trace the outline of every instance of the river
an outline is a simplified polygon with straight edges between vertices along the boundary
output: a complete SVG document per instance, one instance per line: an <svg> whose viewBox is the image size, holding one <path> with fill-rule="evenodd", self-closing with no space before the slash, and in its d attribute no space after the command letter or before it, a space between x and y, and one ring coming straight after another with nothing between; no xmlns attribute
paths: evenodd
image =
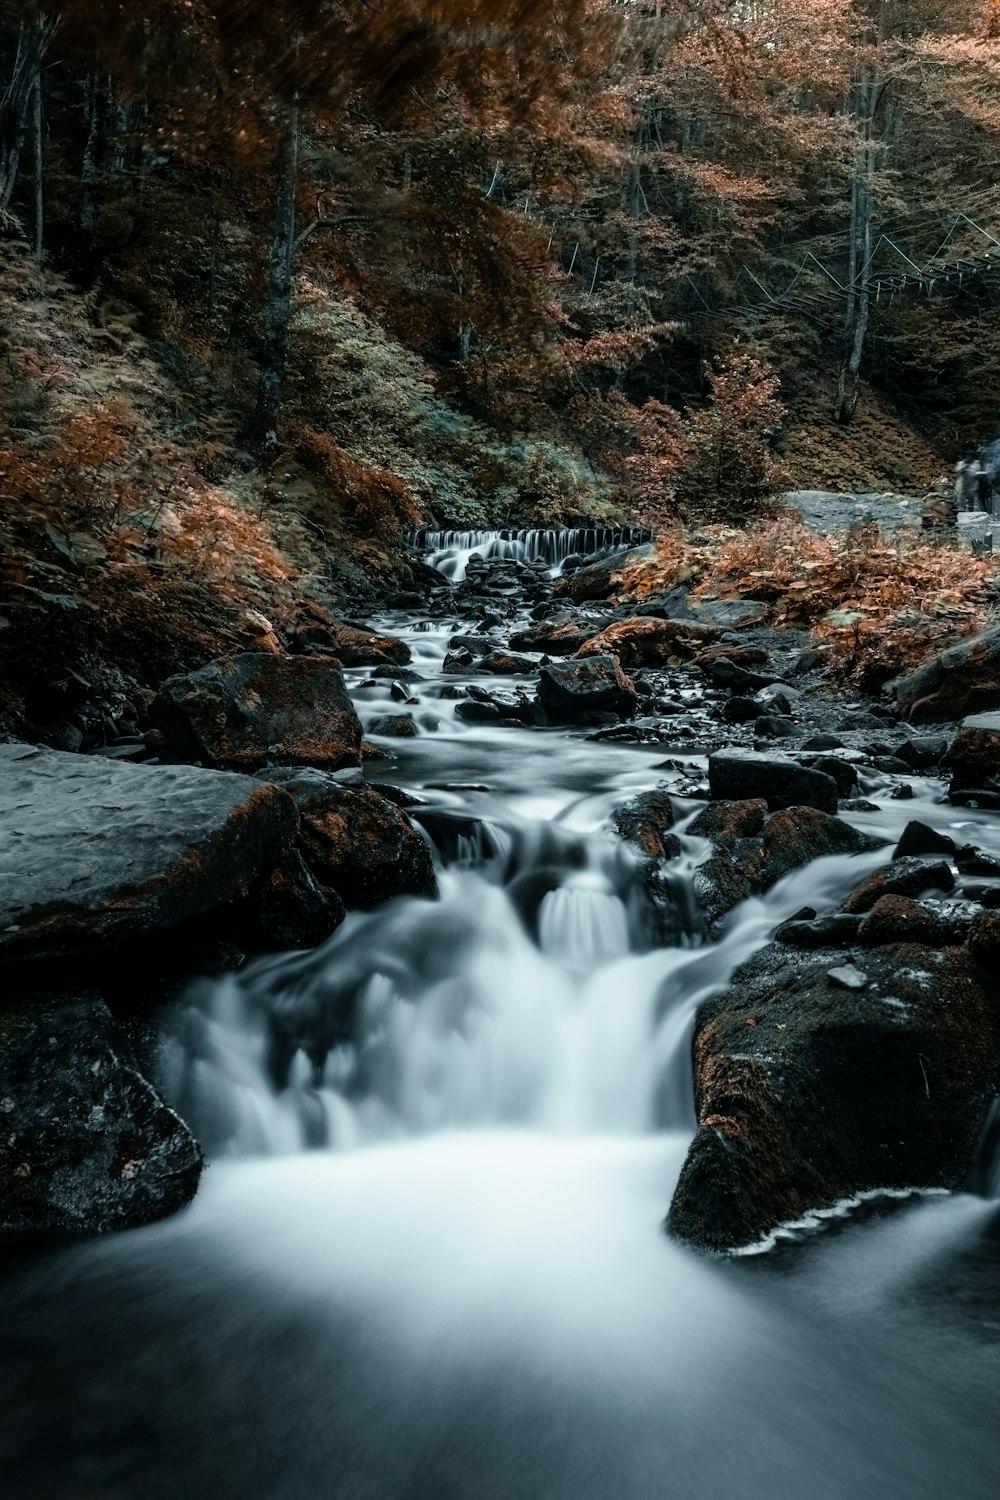
<svg viewBox="0 0 1000 1500"><path fill-rule="evenodd" d="M402 900L350 918L321 950L259 961L239 977L201 985L164 1031L162 1080L208 1147L211 1163L193 1207L170 1221L106 1239L25 1253L4 1267L0 1452L3 1500L152 1500L203 1496L218 1500L934 1500L993 1500L1000 1491L1000 1203L970 1193L843 1209L725 1262L702 1259L670 1242L660 1227L694 1124L689 1048L696 1006L793 911L834 901L886 856L820 860L738 911L721 942L702 942L689 876L706 849L685 833L667 888L674 932L668 947L653 942L639 863L607 830L613 806L668 779L664 747L595 744L579 731L500 728L462 723L439 665L459 621L375 621L407 638L414 652L417 738L380 742L392 757L368 772L429 805L440 865L440 901ZM939 785L914 781L915 800L893 801L888 777L874 812L851 818L890 837L915 816L1000 854L1000 819L936 802ZM391 709L390 683L347 674L363 721Z"/></svg>

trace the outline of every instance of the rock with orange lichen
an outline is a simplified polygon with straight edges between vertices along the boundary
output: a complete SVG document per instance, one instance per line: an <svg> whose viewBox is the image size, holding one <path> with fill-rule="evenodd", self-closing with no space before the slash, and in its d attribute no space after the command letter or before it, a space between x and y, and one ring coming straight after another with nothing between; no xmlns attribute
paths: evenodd
<svg viewBox="0 0 1000 1500"><path fill-rule="evenodd" d="M251 778L187 766L133 765L14 743L0 746L0 957L12 961L62 957L141 939L171 928L186 919L246 897L294 844L297 822L294 803L283 790Z"/></svg>
<svg viewBox="0 0 1000 1500"><path fill-rule="evenodd" d="M625 668L662 666L692 658L719 638L718 628L691 620L674 620L640 616L634 616L611 625L584 643L576 653L577 659L593 656L614 655Z"/></svg>
<svg viewBox="0 0 1000 1500"><path fill-rule="evenodd" d="M150 722L164 734L169 753L176 757L235 770L254 770L270 762L337 769L360 764L361 727L336 661L321 655L292 657L258 652L233 654L215 660L199 670L167 679L150 709Z"/></svg>
<svg viewBox="0 0 1000 1500"><path fill-rule="evenodd" d="M332 653L346 666L404 665L410 661L411 653L406 643L393 637L383 636L338 620L314 601L300 601L293 609L290 624L290 634L294 650L306 652L311 650Z"/></svg>
<svg viewBox="0 0 1000 1500"><path fill-rule="evenodd" d="M996 934L984 925L969 946L935 949L913 942L844 952L842 948L803 955L773 944L737 970L728 989L701 1009L693 1047L699 1128L681 1173L667 1218L673 1236L703 1250L726 1252L763 1240L780 1226L859 1195L920 1189L959 1189L966 1178L986 1115L1000 1083L1000 990L986 965L1000 949Z"/></svg>
<svg viewBox="0 0 1000 1500"><path fill-rule="evenodd" d="M438 893L431 848L405 812L376 789L362 784L345 785L333 777L312 769L279 768L267 773L293 796L300 818L299 845L311 870L322 884L333 889L348 909L367 909L393 897L402 895L432 897Z"/></svg>

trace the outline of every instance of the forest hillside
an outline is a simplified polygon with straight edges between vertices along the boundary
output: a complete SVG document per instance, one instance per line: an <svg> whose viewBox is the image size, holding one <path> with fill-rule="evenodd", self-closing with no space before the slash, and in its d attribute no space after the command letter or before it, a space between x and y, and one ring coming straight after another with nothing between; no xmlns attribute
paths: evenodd
<svg viewBox="0 0 1000 1500"><path fill-rule="evenodd" d="M408 527L630 521L666 528L745 520L783 488L881 489L918 496L998 427L1000 186L1000 10L994 0L853 1L396 0L374 7L351 0L157 0L150 4L0 3L0 487L0 657L7 728L90 658L151 680L259 636L302 593L339 600L410 576L400 542Z"/></svg>

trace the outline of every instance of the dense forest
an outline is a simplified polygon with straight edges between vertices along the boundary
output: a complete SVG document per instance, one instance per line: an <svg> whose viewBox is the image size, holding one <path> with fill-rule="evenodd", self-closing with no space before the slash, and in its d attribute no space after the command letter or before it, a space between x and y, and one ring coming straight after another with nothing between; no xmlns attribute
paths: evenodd
<svg viewBox="0 0 1000 1500"><path fill-rule="evenodd" d="M2 223L2 594L8 654L35 643L121 634L122 643L200 632L190 590L258 605L291 577L358 591L373 573L393 577L396 541L407 526L630 520L656 525L740 519L780 488L882 489L918 495L997 426L1000 193L1000 9L993 0L647 0L365 0L163 1L150 5L0 4L0 219Z"/></svg>

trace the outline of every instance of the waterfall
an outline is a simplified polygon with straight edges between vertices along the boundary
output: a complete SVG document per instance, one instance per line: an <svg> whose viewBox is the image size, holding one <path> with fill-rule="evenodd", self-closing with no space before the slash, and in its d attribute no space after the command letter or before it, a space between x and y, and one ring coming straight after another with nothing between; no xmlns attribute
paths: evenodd
<svg viewBox="0 0 1000 1500"><path fill-rule="evenodd" d="M497 558L542 563L555 573L560 572L564 563L573 556L586 557L609 550L625 550L651 541L651 532L645 528L592 526L571 528L452 530L417 529L408 533L406 539L409 545L425 553L428 562L453 583L464 580L468 562L475 554L487 559Z"/></svg>

